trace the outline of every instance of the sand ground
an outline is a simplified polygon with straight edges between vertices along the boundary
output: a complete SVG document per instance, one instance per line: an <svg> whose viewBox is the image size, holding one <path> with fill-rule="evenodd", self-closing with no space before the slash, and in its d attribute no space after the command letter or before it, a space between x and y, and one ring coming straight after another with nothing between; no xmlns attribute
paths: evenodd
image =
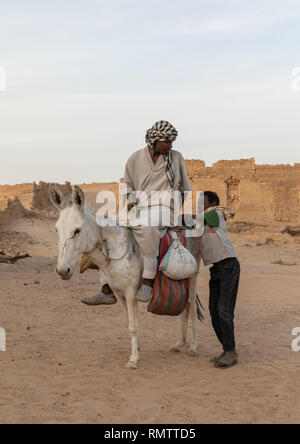
<svg viewBox="0 0 300 444"><path fill-rule="evenodd" d="M219 346L211 326L208 314L205 322L198 325L198 357L192 358L185 353L173 354L167 351L176 338L179 326L178 318L157 317L147 313L145 305L139 305L140 333L142 349L138 371L129 371L125 367L130 351L130 341L120 306L89 308L80 303L81 296L92 295L98 290L98 272L89 271L83 275L76 274L70 282L63 282L54 272L56 261L56 235L53 229L53 221L38 219L25 219L17 222L0 234L0 250L29 252L33 256L14 265L0 264L1 297L0 326L7 331L7 352L0 352L0 423L7 423L205 423L300 423L300 354L292 351L292 330L300 325L299 295L300 283L300 245L257 245L241 235L233 235L242 267L242 275L236 315L236 334L241 363L236 367L225 371L213 369L208 360L219 351ZM199 283L199 294L205 307L208 308L208 269L201 268ZM284 265L270 264L281 259L285 263L298 265Z"/></svg>

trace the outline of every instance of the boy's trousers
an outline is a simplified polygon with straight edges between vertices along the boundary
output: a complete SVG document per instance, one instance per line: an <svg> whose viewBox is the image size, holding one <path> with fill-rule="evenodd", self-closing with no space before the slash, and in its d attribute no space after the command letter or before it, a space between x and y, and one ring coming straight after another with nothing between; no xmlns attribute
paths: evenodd
<svg viewBox="0 0 300 444"><path fill-rule="evenodd" d="M210 270L211 275L210 284L210 311L213 327L219 340L222 345L225 352L235 350L234 315L239 285L240 275L240 265L237 258L229 258L213 266Z"/></svg>

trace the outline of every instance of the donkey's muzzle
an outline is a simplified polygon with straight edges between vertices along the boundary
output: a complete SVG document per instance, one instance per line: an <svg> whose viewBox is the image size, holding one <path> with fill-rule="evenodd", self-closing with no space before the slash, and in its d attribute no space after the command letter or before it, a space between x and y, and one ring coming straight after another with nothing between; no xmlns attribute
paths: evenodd
<svg viewBox="0 0 300 444"><path fill-rule="evenodd" d="M56 270L56 272L62 279L67 280L71 279L72 276L70 267L57 267Z"/></svg>

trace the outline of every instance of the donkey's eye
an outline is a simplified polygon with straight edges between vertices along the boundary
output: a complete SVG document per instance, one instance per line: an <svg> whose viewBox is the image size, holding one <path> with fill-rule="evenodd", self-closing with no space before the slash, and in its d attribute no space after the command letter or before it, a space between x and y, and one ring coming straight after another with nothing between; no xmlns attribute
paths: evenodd
<svg viewBox="0 0 300 444"><path fill-rule="evenodd" d="M74 237L81 233L81 230L80 229L76 229L74 233Z"/></svg>

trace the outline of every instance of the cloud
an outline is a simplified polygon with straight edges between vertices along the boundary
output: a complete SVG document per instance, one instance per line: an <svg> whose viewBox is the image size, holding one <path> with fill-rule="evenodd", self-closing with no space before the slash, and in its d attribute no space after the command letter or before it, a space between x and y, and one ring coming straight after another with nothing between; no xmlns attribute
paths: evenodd
<svg viewBox="0 0 300 444"><path fill-rule="evenodd" d="M288 19L283 17L278 16L276 17L264 17L266 18L258 17L249 18L233 19L217 19L207 20L195 26L186 24L181 27L181 32L188 34L209 34L229 32L241 31L245 32L253 30L260 30L266 27L286 21Z"/></svg>
<svg viewBox="0 0 300 444"><path fill-rule="evenodd" d="M300 17L300 0L271 0L244 2L237 0L157 0L142 3L137 0L87 0L56 0L45 2L15 0L13 7L9 3L1 9L0 26L1 66L7 70L7 92L0 94L0 115L1 137L0 162L3 166L0 180L10 183L43 179L63 181L69 179L75 182L112 180L121 177L127 157L144 144L144 132L155 120L164 119L172 121L180 132L178 148L184 148L185 156L205 159L209 163L224 158L257 156L258 162L299 161L299 128L300 94L291 89L291 69L299 64L299 27L294 25Z"/></svg>
<svg viewBox="0 0 300 444"><path fill-rule="evenodd" d="M169 26L148 26L148 32L153 33L171 34L200 35L217 35L227 33L240 32L245 33L262 31L270 27L284 23L295 22L300 21L300 13L294 10L292 14L263 15L250 17L237 16L237 17L206 18L197 22L193 19L186 20Z"/></svg>

